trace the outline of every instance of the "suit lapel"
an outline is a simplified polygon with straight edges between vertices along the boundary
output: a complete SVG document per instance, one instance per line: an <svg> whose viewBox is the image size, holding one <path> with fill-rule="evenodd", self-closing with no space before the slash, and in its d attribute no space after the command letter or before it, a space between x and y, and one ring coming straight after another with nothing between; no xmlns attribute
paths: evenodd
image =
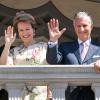
<svg viewBox="0 0 100 100"><path fill-rule="evenodd" d="M74 45L73 45L75 53L74 51L74 53L79 63L80 64L81 64L81 60L79 50L79 45L77 41L76 41Z"/></svg>
<svg viewBox="0 0 100 100"><path fill-rule="evenodd" d="M79 50L79 45L77 41L76 42L75 41L73 45L74 51L74 53L80 65L81 64L83 63L92 58L92 57L99 48L99 47L95 45L94 41L91 41L91 43L88 51L84 60L83 61L83 62L81 60Z"/></svg>
<svg viewBox="0 0 100 100"><path fill-rule="evenodd" d="M90 46L85 58L83 61L84 62L85 62L89 59L92 58L93 54L98 50L98 47L92 44L90 44Z"/></svg>
<svg viewBox="0 0 100 100"><path fill-rule="evenodd" d="M81 60L79 50L78 48L75 52L75 55L78 60L79 64L81 64Z"/></svg>

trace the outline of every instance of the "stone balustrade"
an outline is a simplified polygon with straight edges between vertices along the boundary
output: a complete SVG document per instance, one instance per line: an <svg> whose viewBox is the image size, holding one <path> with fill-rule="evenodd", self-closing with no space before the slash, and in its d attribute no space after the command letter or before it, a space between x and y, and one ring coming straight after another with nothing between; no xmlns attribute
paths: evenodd
<svg viewBox="0 0 100 100"><path fill-rule="evenodd" d="M3 88L7 90L9 94L9 100L22 100L26 85L27 86L43 85L47 85L49 84L52 89L53 96L53 100L65 100L65 90L69 84L74 86L81 85L85 86L87 85L91 85L93 90L95 94L95 100L100 100L100 74L95 72L93 65L47 65L25 66L5 66L1 65L0 68L0 88Z"/></svg>

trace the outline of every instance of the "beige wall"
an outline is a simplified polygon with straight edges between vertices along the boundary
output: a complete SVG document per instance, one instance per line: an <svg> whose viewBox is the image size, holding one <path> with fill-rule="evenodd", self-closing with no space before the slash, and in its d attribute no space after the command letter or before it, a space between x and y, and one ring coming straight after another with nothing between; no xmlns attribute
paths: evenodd
<svg viewBox="0 0 100 100"><path fill-rule="evenodd" d="M74 13L78 11L83 10L90 12L90 13L93 17L94 21L94 26L99 27L100 27L100 9L99 11L100 7L100 3L92 2L84 0L50 0L52 1L54 5L58 8L60 12L63 12L61 13L71 19L74 17L72 17ZM0 3L4 5L12 8L21 9L30 9L38 7L48 2L49 1L51 1L49 0L0 0Z"/></svg>

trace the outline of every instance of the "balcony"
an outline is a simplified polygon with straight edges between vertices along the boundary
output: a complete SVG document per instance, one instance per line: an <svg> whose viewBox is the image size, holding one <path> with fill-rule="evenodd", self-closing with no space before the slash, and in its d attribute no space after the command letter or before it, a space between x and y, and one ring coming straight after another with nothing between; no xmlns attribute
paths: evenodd
<svg viewBox="0 0 100 100"><path fill-rule="evenodd" d="M99 73L96 73L93 67L93 65L51 65L46 65L28 66L5 66L1 65L0 68L0 87L6 89L8 91L9 95L9 100L22 100L23 94L23 92L26 86L44 85L50 85L50 86L52 90L53 96L53 100L65 100L65 90L69 84L74 86L81 85L85 86L88 85L92 86L92 88L95 94L95 100L100 100L100 77Z"/></svg>

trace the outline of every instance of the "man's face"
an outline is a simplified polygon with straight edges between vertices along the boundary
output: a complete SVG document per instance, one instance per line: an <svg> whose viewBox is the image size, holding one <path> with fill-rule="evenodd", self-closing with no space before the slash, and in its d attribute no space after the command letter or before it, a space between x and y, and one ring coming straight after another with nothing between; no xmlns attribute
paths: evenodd
<svg viewBox="0 0 100 100"><path fill-rule="evenodd" d="M90 38L91 31L93 27L93 26L89 19L85 17L86 18L75 18L74 23L74 28L77 35L80 40L85 41Z"/></svg>

